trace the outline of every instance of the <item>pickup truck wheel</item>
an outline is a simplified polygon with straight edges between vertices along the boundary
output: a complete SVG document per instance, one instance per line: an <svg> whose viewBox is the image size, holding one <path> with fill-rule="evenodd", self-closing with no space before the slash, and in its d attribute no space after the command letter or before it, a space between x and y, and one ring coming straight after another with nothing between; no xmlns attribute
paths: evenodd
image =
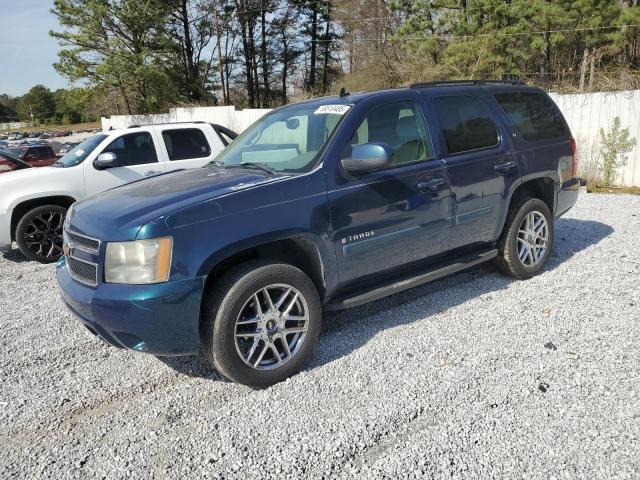
<svg viewBox="0 0 640 480"><path fill-rule="evenodd" d="M497 259L497 264L500 270L510 276L520 279L530 278L541 271L551 253L553 243L554 227L551 213L546 203L537 198L526 198L510 211L501 237L499 241L499 253Z"/></svg>
<svg viewBox="0 0 640 480"><path fill-rule="evenodd" d="M51 263L56 261L62 256L63 232L63 227L67 209L57 205L45 205L29 210L20 220L16 228L16 242L21 252L29 259L43 263Z"/></svg>
<svg viewBox="0 0 640 480"><path fill-rule="evenodd" d="M297 372L304 364L318 340L322 314L320 300L315 286L308 276L296 267L286 264L263 261L250 261L228 272L219 282L206 301L202 344L204 356L218 371L231 380L256 388L263 388L282 381Z"/></svg>

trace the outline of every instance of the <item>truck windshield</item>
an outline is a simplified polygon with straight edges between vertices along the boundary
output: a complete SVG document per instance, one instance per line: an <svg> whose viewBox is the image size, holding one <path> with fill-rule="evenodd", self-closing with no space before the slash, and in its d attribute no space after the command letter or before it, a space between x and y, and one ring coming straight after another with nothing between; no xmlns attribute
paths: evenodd
<svg viewBox="0 0 640 480"><path fill-rule="evenodd" d="M257 121L234 140L226 149L222 151L212 163L229 167L235 165L261 165L273 171L289 173L302 173L310 171L315 165L318 157L344 115L351 106L344 104L330 105L302 104L288 106L274 110Z"/></svg>
<svg viewBox="0 0 640 480"><path fill-rule="evenodd" d="M84 161L91 153L108 135L98 134L88 138L75 147L53 164L53 166L66 168L78 165Z"/></svg>

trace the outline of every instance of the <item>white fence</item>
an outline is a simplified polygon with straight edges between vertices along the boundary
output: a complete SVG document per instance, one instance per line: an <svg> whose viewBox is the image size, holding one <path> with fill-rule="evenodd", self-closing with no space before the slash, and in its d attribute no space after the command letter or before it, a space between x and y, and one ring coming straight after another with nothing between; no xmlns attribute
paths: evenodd
<svg viewBox="0 0 640 480"><path fill-rule="evenodd" d="M638 144L628 155L627 165L621 169L617 183L626 186L640 186L640 90L619 92L575 94L551 94L567 120L579 147L580 163L579 173L584 176L595 177L599 172L600 165L599 146L599 131L602 127L605 132L609 130L616 116L620 117L622 128L628 128L632 137L637 139ZM120 116L113 116L109 118L102 118L102 127L104 131L110 128L123 128L127 126L168 122L202 121L221 124L239 133L267 112L267 109L250 109L238 111L231 107L200 107L171 109L167 114Z"/></svg>
<svg viewBox="0 0 640 480"><path fill-rule="evenodd" d="M622 128L628 128L631 136L637 140L636 147L629 153L626 166L620 169L617 184L628 186L640 186L640 90L630 91L577 94L550 94L564 115L578 144L580 160L579 174L585 176L592 177L597 176L601 168L599 150L600 144L599 131L602 127L606 133L610 128L616 116L620 118Z"/></svg>
<svg viewBox="0 0 640 480"><path fill-rule="evenodd" d="M12 122L8 123L0 123L0 131L7 131L13 129L17 129L30 127L31 125L30 123L26 122Z"/></svg>

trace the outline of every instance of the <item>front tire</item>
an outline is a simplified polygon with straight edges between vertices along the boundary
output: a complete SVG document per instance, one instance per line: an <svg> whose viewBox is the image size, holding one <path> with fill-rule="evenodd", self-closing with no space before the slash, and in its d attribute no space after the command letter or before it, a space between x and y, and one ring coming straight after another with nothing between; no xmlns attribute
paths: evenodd
<svg viewBox="0 0 640 480"><path fill-rule="evenodd" d="M37 207L27 212L20 220L16 228L16 243L21 252L29 259L42 263L51 263L56 261L62 256L63 232L63 226L67 209L57 205L46 205Z"/></svg>
<svg viewBox="0 0 640 480"><path fill-rule="evenodd" d="M551 253L554 235L554 227L551 213L546 203L538 198L525 198L510 210L502 235L498 243L499 252L496 262L499 269L504 273L518 279L528 279L540 272L544 267Z"/></svg>
<svg viewBox="0 0 640 480"><path fill-rule="evenodd" d="M256 260L245 263L233 269L221 278L205 303L202 346L203 355L218 371L231 380L256 388L264 388L284 380L299 371L309 357L319 337L322 313L320 300L315 286L308 276L296 267L287 264Z"/></svg>

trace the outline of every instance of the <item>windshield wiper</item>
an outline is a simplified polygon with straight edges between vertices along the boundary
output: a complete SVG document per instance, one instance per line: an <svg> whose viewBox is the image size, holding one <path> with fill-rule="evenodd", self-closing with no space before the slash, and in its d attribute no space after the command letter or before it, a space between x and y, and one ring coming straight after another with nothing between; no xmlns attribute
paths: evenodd
<svg viewBox="0 0 640 480"><path fill-rule="evenodd" d="M64 164L62 162L58 161L55 162L50 165L50 166L58 168L64 168Z"/></svg>
<svg viewBox="0 0 640 480"><path fill-rule="evenodd" d="M253 168L261 170L272 175L276 175L277 173L275 170L270 168L263 164L252 162L242 162L238 164L230 164L228 165L224 164L225 168Z"/></svg>
<svg viewBox="0 0 640 480"><path fill-rule="evenodd" d="M221 168L225 168L225 164L219 161L213 160L206 165L209 166L213 166Z"/></svg>

